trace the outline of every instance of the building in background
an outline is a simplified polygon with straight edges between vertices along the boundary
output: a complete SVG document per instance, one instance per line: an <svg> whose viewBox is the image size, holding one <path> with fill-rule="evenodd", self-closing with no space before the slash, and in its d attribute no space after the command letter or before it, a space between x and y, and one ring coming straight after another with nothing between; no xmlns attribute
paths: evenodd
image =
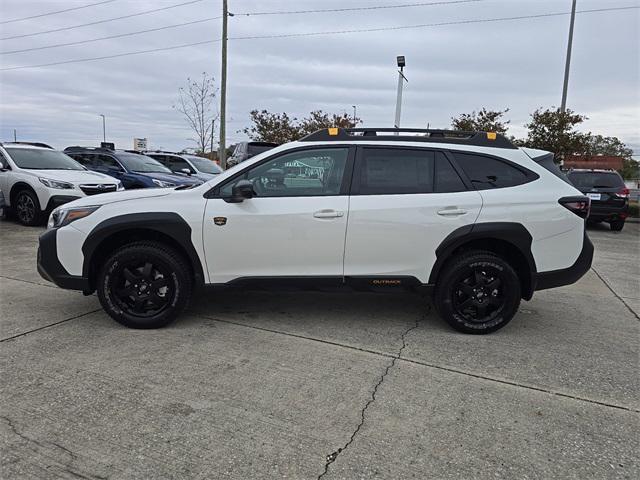
<svg viewBox="0 0 640 480"><path fill-rule="evenodd" d="M563 164L563 169L601 169L622 170L623 166L624 158L616 156L600 155L586 156L588 155L572 155L565 158Z"/></svg>

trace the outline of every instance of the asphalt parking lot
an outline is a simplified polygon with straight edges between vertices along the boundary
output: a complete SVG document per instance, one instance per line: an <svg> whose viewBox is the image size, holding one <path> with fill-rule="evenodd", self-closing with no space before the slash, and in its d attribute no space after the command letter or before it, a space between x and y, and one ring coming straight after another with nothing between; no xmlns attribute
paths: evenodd
<svg viewBox="0 0 640 480"><path fill-rule="evenodd" d="M597 225L588 231L597 249L593 269L576 285L537 293L506 328L489 336L469 336L454 332L428 310L425 300L411 294L206 292L194 300L186 316L169 328L153 331L127 330L103 313L96 297L58 289L40 278L35 269L37 237L43 230L0 221L0 335L2 478L170 479L177 478L403 479L408 478L639 478L640 424L639 340L640 336L640 224L627 224L619 234Z"/></svg>

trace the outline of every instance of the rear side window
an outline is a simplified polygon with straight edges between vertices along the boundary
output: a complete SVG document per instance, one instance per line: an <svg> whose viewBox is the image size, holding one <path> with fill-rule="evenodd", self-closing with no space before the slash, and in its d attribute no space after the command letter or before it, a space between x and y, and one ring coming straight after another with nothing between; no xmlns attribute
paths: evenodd
<svg viewBox="0 0 640 480"><path fill-rule="evenodd" d="M434 192L438 193L467 191L467 189L461 178L451 164L447 157L442 153L438 152L436 155L436 168Z"/></svg>
<svg viewBox="0 0 640 480"><path fill-rule="evenodd" d="M359 193L363 195L427 193L433 193L434 152L420 150L404 149L364 148L362 152L359 181Z"/></svg>
<svg viewBox="0 0 640 480"><path fill-rule="evenodd" d="M520 185L526 183L535 179L535 174L527 172L500 160L490 157L475 154L454 152L456 161L466 174L477 190L481 190L510 187Z"/></svg>
<svg viewBox="0 0 640 480"><path fill-rule="evenodd" d="M620 188L624 187L624 182L618 173L613 172L570 172L568 175L570 180L575 187L579 189L604 188Z"/></svg>

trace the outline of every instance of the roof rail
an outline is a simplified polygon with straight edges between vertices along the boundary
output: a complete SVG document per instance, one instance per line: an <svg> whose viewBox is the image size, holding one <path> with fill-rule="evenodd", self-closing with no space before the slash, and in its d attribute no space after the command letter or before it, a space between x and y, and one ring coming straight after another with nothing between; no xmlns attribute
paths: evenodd
<svg viewBox="0 0 640 480"><path fill-rule="evenodd" d="M50 149L54 149L50 145L40 142L31 142L19 141L16 141L12 142L4 142L0 143L0 145L9 145L14 144L35 146L38 147Z"/></svg>
<svg viewBox="0 0 640 480"><path fill-rule="evenodd" d="M493 132L467 131L446 130L407 128L330 128L317 131L300 139L301 142L324 141L392 141L415 142L443 143L500 148L516 149L517 147L508 139L504 135Z"/></svg>

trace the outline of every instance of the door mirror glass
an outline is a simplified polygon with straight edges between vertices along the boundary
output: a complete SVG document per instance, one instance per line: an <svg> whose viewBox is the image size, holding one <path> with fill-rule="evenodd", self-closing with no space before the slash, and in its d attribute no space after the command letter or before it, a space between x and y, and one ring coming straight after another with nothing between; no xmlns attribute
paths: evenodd
<svg viewBox="0 0 640 480"><path fill-rule="evenodd" d="M248 180L240 180L236 183L235 183L232 189L232 197L228 200L232 203L239 203L246 199L252 199L255 195L252 182Z"/></svg>

